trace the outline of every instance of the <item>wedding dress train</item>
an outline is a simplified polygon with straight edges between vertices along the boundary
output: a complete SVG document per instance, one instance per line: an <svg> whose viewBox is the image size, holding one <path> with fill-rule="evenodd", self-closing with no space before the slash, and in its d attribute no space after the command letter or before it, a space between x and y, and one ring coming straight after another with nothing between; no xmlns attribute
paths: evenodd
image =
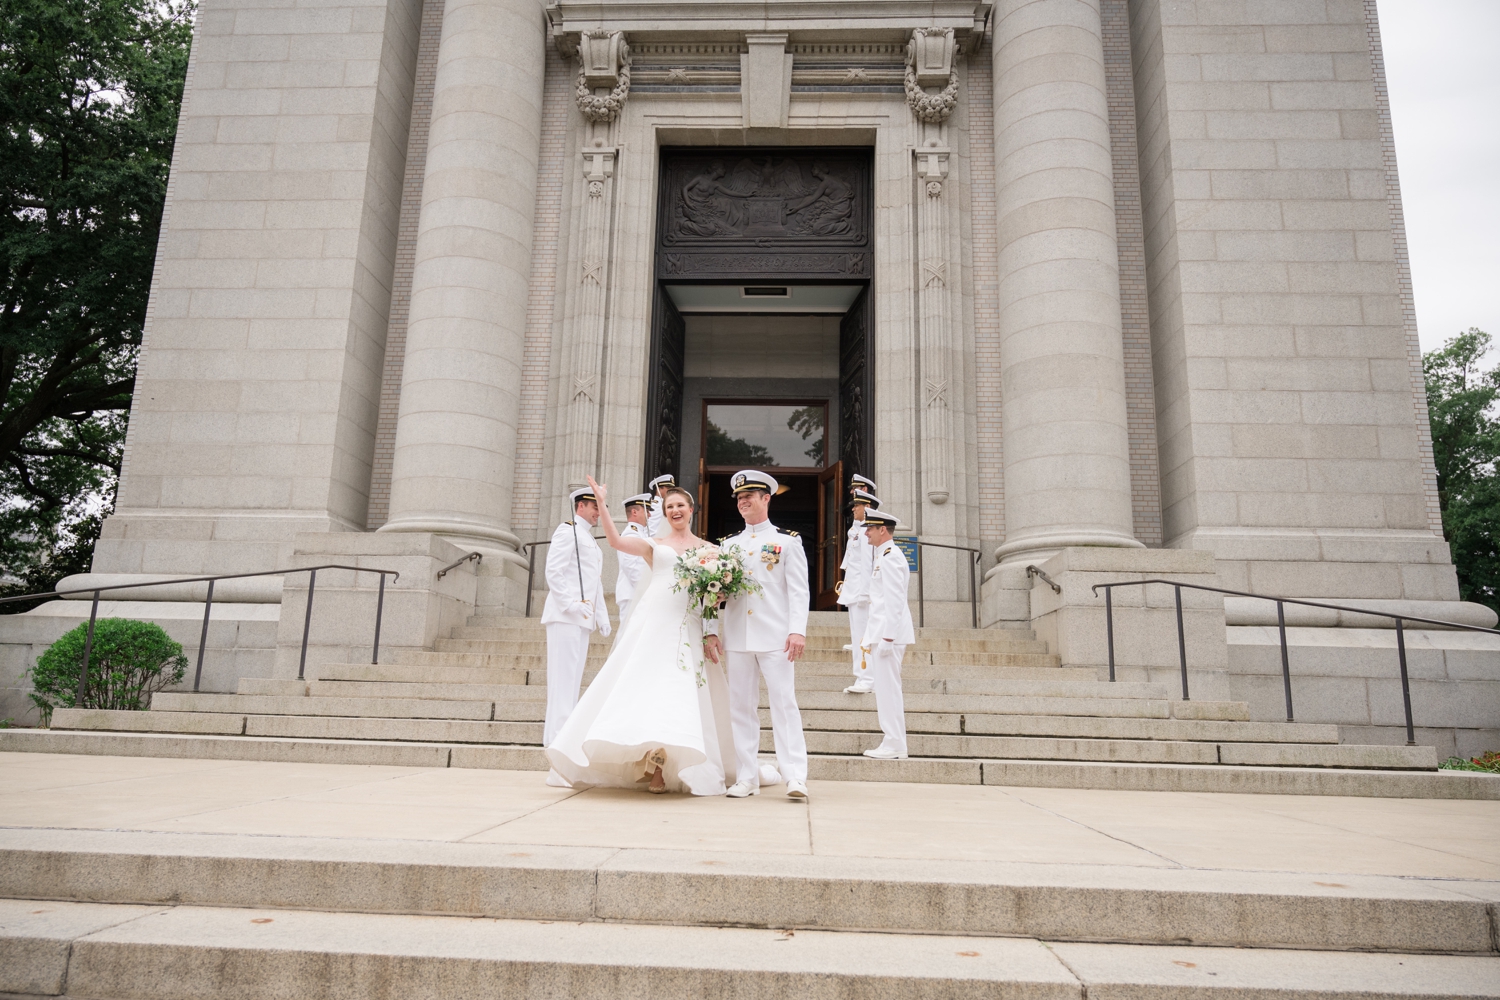
<svg viewBox="0 0 1500 1000"><path fill-rule="evenodd" d="M631 614L608 659L546 751L551 766L576 787L606 786L645 789L646 755L664 748L667 762L662 769L668 790L701 795L723 794L726 789L725 760L733 766L733 750L725 751L729 738L726 682L723 667L704 660L702 653L702 621L696 611L689 611L687 592L673 592L674 567L680 557L670 546L652 540L653 560L644 588L636 592Z"/></svg>

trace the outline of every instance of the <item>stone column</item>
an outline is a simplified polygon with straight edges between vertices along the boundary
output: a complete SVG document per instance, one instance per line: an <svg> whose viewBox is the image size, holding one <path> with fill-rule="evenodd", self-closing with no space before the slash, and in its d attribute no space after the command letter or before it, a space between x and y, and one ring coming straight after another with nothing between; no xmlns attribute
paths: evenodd
<svg viewBox="0 0 1500 1000"><path fill-rule="evenodd" d="M1001 561L1034 561L1069 545L1140 547L1133 532L1113 181L1099 0L999 0L993 46L1000 284L1000 321L1007 540L995 552Z"/></svg>
<svg viewBox="0 0 1500 1000"><path fill-rule="evenodd" d="M394 453L389 520L380 531L435 532L462 546L498 551L518 560L519 540L510 530L513 471L540 138L545 36L543 13L537 0L447 0L438 57L428 152L414 266L406 356Z"/></svg>

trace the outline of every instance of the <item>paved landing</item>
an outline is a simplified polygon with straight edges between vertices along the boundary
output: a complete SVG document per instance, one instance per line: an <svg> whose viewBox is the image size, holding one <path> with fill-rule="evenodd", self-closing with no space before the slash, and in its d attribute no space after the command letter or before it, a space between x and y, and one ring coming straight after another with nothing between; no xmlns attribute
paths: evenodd
<svg viewBox="0 0 1500 1000"><path fill-rule="evenodd" d="M1500 881L1500 802L1089 790L953 785L814 782L810 804L796 805L773 788L749 800L648 795L616 790L573 791L546 787L539 772L0 753L0 824L6 827L589 847L855 858L917 859L1265 872L1293 872Z"/></svg>

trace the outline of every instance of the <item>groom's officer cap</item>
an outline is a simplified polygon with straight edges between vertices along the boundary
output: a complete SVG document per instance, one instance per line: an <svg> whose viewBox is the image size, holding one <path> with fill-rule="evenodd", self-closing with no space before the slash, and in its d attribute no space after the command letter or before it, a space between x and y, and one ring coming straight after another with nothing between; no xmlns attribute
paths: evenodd
<svg viewBox="0 0 1500 1000"><path fill-rule="evenodd" d="M627 509L634 505L647 506L651 504L653 497L651 493L642 493L627 498L624 502L624 507Z"/></svg>
<svg viewBox="0 0 1500 1000"><path fill-rule="evenodd" d="M675 476L671 474L663 474L656 477L649 482L647 489L653 491L665 486L676 486Z"/></svg>
<svg viewBox="0 0 1500 1000"><path fill-rule="evenodd" d="M579 502L587 500L597 502L597 498L592 488L585 487L572 491L570 495L571 502L575 507Z"/></svg>
<svg viewBox="0 0 1500 1000"><path fill-rule="evenodd" d="M731 486L732 494L736 495L751 490L763 490L772 496L777 494L782 490L774 478L768 474L755 470L745 470L736 473L731 479Z"/></svg>
<svg viewBox="0 0 1500 1000"><path fill-rule="evenodd" d="M856 488L851 491L852 495L850 505L862 503L871 508L877 508L880 504L880 499L871 492L861 489Z"/></svg>
<svg viewBox="0 0 1500 1000"><path fill-rule="evenodd" d="M868 478L858 474L853 474L850 478L850 487L851 491L859 489L867 492L874 495L878 488L875 482Z"/></svg>
<svg viewBox="0 0 1500 1000"><path fill-rule="evenodd" d="M875 526L885 526L895 530L899 523L899 518L893 513L876 509L867 509L865 516L866 527Z"/></svg>

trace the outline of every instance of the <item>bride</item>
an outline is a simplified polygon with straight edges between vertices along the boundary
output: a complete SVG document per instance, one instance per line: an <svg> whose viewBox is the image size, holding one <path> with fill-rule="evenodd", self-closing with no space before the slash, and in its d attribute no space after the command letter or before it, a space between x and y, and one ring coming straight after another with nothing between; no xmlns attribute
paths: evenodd
<svg viewBox="0 0 1500 1000"><path fill-rule="evenodd" d="M671 531L660 538L621 537L607 511L600 521L613 548L645 559L651 568L644 588L636 592L634 608L610 655L545 753L553 768L575 786L642 787L651 792L686 791L696 795L720 795L726 792L724 758L719 735L728 736L727 687L719 666L703 661L701 616L689 610L687 592L673 592L675 563L693 550L717 551L689 530L694 503L687 491L673 488L664 495L663 512ZM602 510L607 510L607 492L591 477L587 478Z"/></svg>

